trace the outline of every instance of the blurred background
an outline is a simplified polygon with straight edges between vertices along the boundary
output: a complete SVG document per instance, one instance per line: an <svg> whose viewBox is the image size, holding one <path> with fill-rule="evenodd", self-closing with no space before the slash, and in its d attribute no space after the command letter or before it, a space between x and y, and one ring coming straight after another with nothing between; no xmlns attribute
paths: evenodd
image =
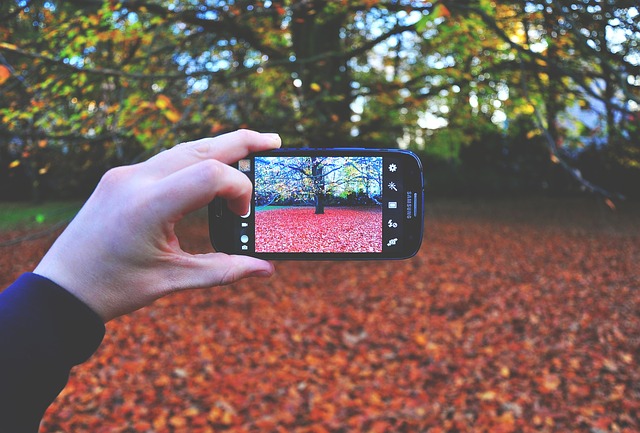
<svg viewBox="0 0 640 433"><path fill-rule="evenodd" d="M424 161L427 199L423 248L413 259L397 262L278 262L276 276L266 281L246 280L230 287L175 294L129 316L110 321L104 343L90 361L73 370L68 386L44 417L41 432L298 432L302 433L385 432L640 432L640 12L637 0L441 1L379 0L227 0L5 0L0 3L0 288L34 267L109 167L140 162L177 143L242 128L279 132L288 147L395 147L414 150ZM191 252L209 252L206 213L197 213L178 226L182 247Z"/></svg>
<svg viewBox="0 0 640 433"><path fill-rule="evenodd" d="M112 1L86 0L70 1L10 0L0 6L0 200L41 200L86 197L107 168L139 161L179 142L245 127L281 133L285 147L401 147L416 151L425 162L428 193L437 194L562 194L601 189L610 199L620 194L638 198L640 182L640 15L635 0L581 0L504 2L481 0L426 2L402 0L372 1L255 1Z"/></svg>

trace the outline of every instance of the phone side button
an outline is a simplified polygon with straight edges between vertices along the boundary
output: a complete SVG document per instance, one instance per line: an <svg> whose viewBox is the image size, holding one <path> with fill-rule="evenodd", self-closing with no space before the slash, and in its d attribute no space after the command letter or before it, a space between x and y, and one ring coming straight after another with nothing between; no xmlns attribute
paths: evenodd
<svg viewBox="0 0 640 433"><path fill-rule="evenodd" d="M214 216L217 218L221 218L222 216L222 204L220 200L214 200L213 205L214 212Z"/></svg>

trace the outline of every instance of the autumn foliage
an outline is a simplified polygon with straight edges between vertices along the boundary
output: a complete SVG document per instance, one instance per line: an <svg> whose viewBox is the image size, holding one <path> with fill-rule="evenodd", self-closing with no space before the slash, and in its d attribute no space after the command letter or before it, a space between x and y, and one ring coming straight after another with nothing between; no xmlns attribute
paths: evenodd
<svg viewBox="0 0 640 433"><path fill-rule="evenodd" d="M232 286L172 295L147 308L109 323L104 343L91 360L73 371L68 386L46 415L42 432L386 432L540 432L563 431L596 432L637 432L640 428L640 264L640 209L610 211L591 202L536 201L532 202L438 202L429 204L424 245L416 258L399 262L278 262L276 276L268 280L249 280ZM26 243L0 252L3 285L34 265L52 239ZM186 248L195 251L209 250L205 220L199 216L181 228Z"/></svg>

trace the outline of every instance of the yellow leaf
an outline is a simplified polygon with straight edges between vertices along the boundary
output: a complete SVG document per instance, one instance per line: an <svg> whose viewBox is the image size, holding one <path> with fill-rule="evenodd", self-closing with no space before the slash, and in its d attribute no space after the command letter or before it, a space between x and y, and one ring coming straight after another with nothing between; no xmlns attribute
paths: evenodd
<svg viewBox="0 0 640 433"><path fill-rule="evenodd" d="M184 411L183 414L186 418L187 417L191 418L196 416L199 415L200 411L196 408L194 407L190 407Z"/></svg>
<svg viewBox="0 0 640 433"><path fill-rule="evenodd" d="M378 405L378 406L383 404L382 398L381 397L378 393L374 392L370 394L369 398L369 402L374 405Z"/></svg>
<svg viewBox="0 0 640 433"><path fill-rule="evenodd" d="M311 90L315 91L316 92L320 92L321 90L321 88L319 84L317 83L312 83L310 86Z"/></svg>
<svg viewBox="0 0 640 433"><path fill-rule="evenodd" d="M559 376L554 374L547 374L544 378L542 384L542 390L547 392L551 392L556 391L560 384L561 384L561 380Z"/></svg>
<svg viewBox="0 0 640 433"><path fill-rule="evenodd" d="M164 109L169 107L172 105L170 100L167 96L163 95L159 95L157 98L156 102L156 106L161 109Z"/></svg>
<svg viewBox="0 0 640 433"><path fill-rule="evenodd" d="M11 75L11 73L9 69L7 67L0 65L0 85L4 83Z"/></svg>
<svg viewBox="0 0 640 433"><path fill-rule="evenodd" d="M479 394L478 397L482 400L487 401L494 400L496 397L496 393L493 391L486 391L486 392Z"/></svg>
<svg viewBox="0 0 640 433"><path fill-rule="evenodd" d="M179 113L175 111L171 110L169 111L167 111L164 113L166 118L173 123L175 123L179 121L181 117Z"/></svg>
<svg viewBox="0 0 640 433"><path fill-rule="evenodd" d="M12 50L17 50L18 48L16 45L4 42L0 42L0 48L4 48Z"/></svg>
<svg viewBox="0 0 640 433"><path fill-rule="evenodd" d="M221 420L219 421L224 425L231 425L233 422L233 414L232 414L229 412L225 411L222 416Z"/></svg>
<svg viewBox="0 0 640 433"><path fill-rule="evenodd" d="M11 169L19 166L20 165L20 161L19 160L15 160L9 164L9 168Z"/></svg>

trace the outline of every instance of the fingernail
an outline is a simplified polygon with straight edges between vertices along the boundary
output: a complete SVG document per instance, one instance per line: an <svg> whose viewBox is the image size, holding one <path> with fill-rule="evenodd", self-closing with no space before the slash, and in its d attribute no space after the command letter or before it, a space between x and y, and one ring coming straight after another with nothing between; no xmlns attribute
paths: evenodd
<svg viewBox="0 0 640 433"><path fill-rule="evenodd" d="M272 274L271 272L264 270L259 270L261 271L256 271L250 274L249 273L249 277L262 277L262 278L266 277L270 277Z"/></svg>
<svg viewBox="0 0 640 433"><path fill-rule="evenodd" d="M279 144L281 143L281 139L278 133L263 133L263 135L267 137L275 144Z"/></svg>

